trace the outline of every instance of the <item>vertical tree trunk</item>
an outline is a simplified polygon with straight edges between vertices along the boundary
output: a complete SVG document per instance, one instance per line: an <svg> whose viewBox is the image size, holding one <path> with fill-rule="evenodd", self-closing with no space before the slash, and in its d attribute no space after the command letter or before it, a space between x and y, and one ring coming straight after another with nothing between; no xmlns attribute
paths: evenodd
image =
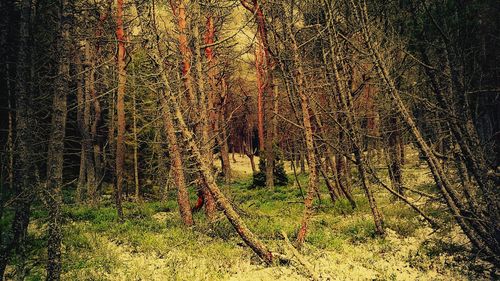
<svg viewBox="0 0 500 281"><path fill-rule="evenodd" d="M313 213L312 207L313 203L314 195L317 190L317 182L318 180L316 162L316 157L312 126L310 118L310 103L309 98L305 92L304 87L304 73L299 52L298 44L295 38L295 35L292 30L291 24L288 24L286 28L290 39L292 43L293 57L295 72L295 77L294 81L296 84L297 91L299 95L302 114L302 121L304 128L304 134L306 145L309 168L309 173L307 193L304 204L304 209L300 228L297 235L296 245L299 249L305 241L308 228L309 221Z"/></svg>
<svg viewBox="0 0 500 281"><path fill-rule="evenodd" d="M134 89L132 97L133 99L133 127L134 147L133 151L134 161L134 172L135 194L135 198L138 202L140 199L139 178L138 156L138 145L139 147L137 132L137 114L136 109L137 111L136 98L136 89Z"/></svg>
<svg viewBox="0 0 500 281"><path fill-rule="evenodd" d="M232 174L231 170L231 166L229 158L228 136L226 127L227 127L226 120L227 122L226 111L226 100L228 92L225 78L223 77L222 79L220 103L220 107L218 115L218 133L219 131L218 138L218 142L220 147L222 171L224 175L224 178L227 183L231 181Z"/></svg>
<svg viewBox="0 0 500 281"><path fill-rule="evenodd" d="M115 197L118 216L119 220L123 222L122 196L122 192L124 180L125 135L125 104L124 104L126 80L125 49L125 39L123 21L123 6L124 0L117 0L116 23L117 23L116 32L118 43L117 66L118 75L117 98L117 102L116 106L117 110L117 129L116 152L116 180Z"/></svg>
<svg viewBox="0 0 500 281"><path fill-rule="evenodd" d="M200 126L202 126L197 130L201 132L201 140L203 156L206 157L207 162L210 166L212 171L213 171L212 139L210 135L209 118L207 108L208 107L207 102L212 100L206 97L205 84L202 62L201 47L201 41L198 22L195 22L193 26L193 33L195 49L195 53L198 91L198 110ZM216 209L215 201L209 191L207 186L201 186L205 204L205 211L208 218L211 221L215 219ZM194 13L198 19L201 19L201 8L199 5L198 1L194 1L192 5L194 9Z"/></svg>
<svg viewBox="0 0 500 281"><path fill-rule="evenodd" d="M14 203L14 216L11 227L12 235L12 239L5 244L1 249L0 254L0 278L3 278L6 266L12 252L16 250L22 257L24 254L24 243L26 238L29 221L30 210L34 192L35 180L33 173L35 167L33 163L33 141L34 123L32 104L33 96L29 89L29 84L31 83L30 64L30 51L28 43L30 38L31 0L24 0L20 2L20 17L18 33L19 34L18 49L16 67L16 92L15 96L16 112L15 121L16 141L16 156L14 160L16 188L14 192L17 199Z"/></svg>
<svg viewBox="0 0 500 281"><path fill-rule="evenodd" d="M85 138L84 133L84 109L86 101L85 102L84 84L83 69L81 60L79 52L75 52L75 66L77 74L76 77L77 106L77 124L83 139ZM79 174L76 192L76 202L81 204L82 200L83 193L85 189L87 181L86 162L86 155L85 146L82 140L81 144L80 163L79 170Z"/></svg>
<svg viewBox="0 0 500 281"><path fill-rule="evenodd" d="M388 149L387 147L389 161L388 166L389 175L391 180L393 190L396 190L400 195L404 195L403 194L402 169L401 168L402 163L401 146L401 138L397 119L393 116L391 116L389 122L390 122L388 140Z"/></svg>
<svg viewBox="0 0 500 281"><path fill-rule="evenodd" d="M256 0L240 0L241 4L249 11L255 14L255 18L257 26L257 38L256 65L258 96L258 124L259 146L259 155L262 159L264 155L266 163L266 188L273 188L274 184L274 153L273 149L275 136L273 134L273 120L274 116L273 109L274 105L273 84L273 61L269 52L268 30L264 12L262 6L263 2ZM264 127L268 128L265 131Z"/></svg>
<svg viewBox="0 0 500 281"><path fill-rule="evenodd" d="M65 0L60 0L59 33L57 45L59 59L58 64L58 75L55 81L55 86L53 100L51 131L48 150L47 171L47 184L43 193L45 202L49 208L48 231L48 241L47 280L60 280L61 268L61 257L62 225L61 218L62 194L64 143L67 111L67 104L66 95L69 91L70 75L70 25L71 27L69 1Z"/></svg>
<svg viewBox="0 0 500 281"><path fill-rule="evenodd" d="M85 79L84 104L82 122L80 126L80 131L83 137L82 147L85 153L85 169L86 177L87 195L88 199L94 207L97 203L97 182L95 164L95 159L93 151L93 137L91 133L91 108L95 94L94 67L92 62L93 60L92 56L91 45L89 41L85 41L85 68L86 72Z"/></svg>

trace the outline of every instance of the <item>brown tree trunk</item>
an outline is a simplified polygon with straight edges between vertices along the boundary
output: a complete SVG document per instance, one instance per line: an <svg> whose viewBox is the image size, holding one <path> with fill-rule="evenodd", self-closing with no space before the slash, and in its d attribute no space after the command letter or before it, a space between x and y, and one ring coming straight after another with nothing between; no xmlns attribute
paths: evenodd
<svg viewBox="0 0 500 281"><path fill-rule="evenodd" d="M92 56L91 45L87 40L85 43L85 63L86 69L84 99L82 124L80 126L80 131L83 137L82 146L85 153L85 169L87 181L86 182L88 199L92 205L96 205L98 201L97 198L97 182L95 164L95 159L93 151L93 137L91 133L91 109L95 93L95 85L93 60Z"/></svg>
<svg viewBox="0 0 500 281"><path fill-rule="evenodd" d="M125 106L124 102L125 96L126 77L125 50L125 39L123 21L123 6L124 0L117 0L116 23L117 25L116 30L116 34L118 42L117 67L118 75L117 98L117 102L116 106L117 110L117 128L116 151L116 180L115 197L118 217L120 221L123 221L122 196L122 192L124 181L125 139Z"/></svg>
<svg viewBox="0 0 500 281"><path fill-rule="evenodd" d="M171 169L177 190L177 198L180 214L184 224L190 226L194 224L191 210L182 161L181 148L180 150L178 139L176 135L172 116L169 105L166 101L165 96L167 95L168 79L161 55L156 28L153 24L155 22L146 17L150 14L145 4L140 1L136 1L135 4L138 12L143 35L145 37L143 41L145 48L149 51L154 62L158 68L160 75L158 78L163 84L159 89L159 96L162 107L162 115L165 132L167 137L169 153L171 158Z"/></svg>
<svg viewBox="0 0 500 281"><path fill-rule="evenodd" d="M388 149L387 147L389 161L388 166L389 175L391 180L392 185L392 189L397 191L401 195L403 195L402 169L401 167L402 163L401 146L401 141L400 130L397 119L393 116L390 117L389 135L387 136L388 142Z"/></svg>
<svg viewBox="0 0 500 281"><path fill-rule="evenodd" d="M177 197L181 218L186 226L190 226L194 224L192 213L189 201L189 196L185 180L182 162L182 158L180 149L172 120L172 118L168 103L166 101L163 97L166 94L162 92L162 97L160 97L162 108L164 126L168 141L170 157L171 157L171 168L177 190Z"/></svg>
<svg viewBox="0 0 500 281"><path fill-rule="evenodd" d="M342 81L337 64L341 62L337 53L336 44L338 46L335 31L330 28L329 33L329 41L332 60L331 65L333 71L335 87L339 94L341 107L345 113L345 118L348 136L352 144L353 151L361 183L366 196L367 196L374 221L375 227L375 232L380 235L384 235L383 222L382 217L379 211L373 194L368 185L366 177L366 168L359 145L359 140L354 127L355 123L351 113L352 109L350 106L350 97L349 88ZM334 20L331 9L328 10L330 20Z"/></svg>
<svg viewBox="0 0 500 281"><path fill-rule="evenodd" d="M274 147L273 122L274 116L273 109L274 105L273 84L273 70L274 66L273 61L269 52L268 30L264 13L262 6L263 2L256 0L240 0L241 4L249 11L255 14L255 19L257 26L256 67L258 94L258 125L259 147L259 157L265 157L266 165L266 188L273 188L274 184L274 157L273 145ZM268 128L266 131L264 127Z"/></svg>
<svg viewBox="0 0 500 281"><path fill-rule="evenodd" d="M498 254L499 250L498 241L493 235L473 218L469 219L472 216L479 216L482 214L471 214L465 207L457 191L451 184L431 148L424 139L413 118L409 110L405 105L397 88L377 48L375 48L369 34L370 32L366 23L368 17L366 5L356 10L357 19L362 25L362 32L363 38L367 46L371 53L371 58L375 66L380 77L388 87L388 92L392 101L396 107L400 115L407 125L415 138L419 149L425 158L433 175L434 179L455 219L465 234L469 239L475 248L483 252L497 263L499 260ZM495 225L494 229L498 229Z"/></svg>
<svg viewBox="0 0 500 281"><path fill-rule="evenodd" d="M317 177L316 157L312 126L310 118L310 103L309 98L305 92L304 85L304 73L299 52L299 48L294 35L291 25L287 25L287 31L292 43L293 57L295 68L295 81L297 90L299 95L302 114L302 121L304 129L304 134L306 145L309 168L309 173L307 193L304 204L304 209L301 221L301 226L298 232L296 242L298 248L300 248L305 241L308 228L309 221L313 213L313 200L317 187L318 175Z"/></svg>
<svg viewBox="0 0 500 281"><path fill-rule="evenodd" d="M30 49L28 44L30 36L31 6L31 0L24 0L20 2L20 18L18 30L19 37L16 67L16 88L15 98L16 110L15 114L16 148L16 156L14 160L16 185L14 192L17 199L14 203L14 216L11 227L12 233L12 238L4 245L0 245L0 279L3 278L6 266L12 252L16 251L19 255L24 256L25 252L24 245L27 234L31 204L33 199L35 183L33 157L34 153L33 142L34 123L32 103L33 97L29 89L31 81L30 66Z"/></svg>
<svg viewBox="0 0 500 281"><path fill-rule="evenodd" d="M210 170L210 165L206 162L206 158L201 155L201 151L195 141L193 134L190 130L185 122L175 95L169 92L170 103L175 112L175 117L178 121L179 127L195 159L202 176L202 180L205 181L206 185L218 204L223 210L227 218L244 241L257 255L267 263L272 263L273 259L273 255L269 250L248 228L241 218L237 213L229 201L220 190L215 181Z"/></svg>
<svg viewBox="0 0 500 281"><path fill-rule="evenodd" d="M70 43L69 1L65 0L61 0L59 13L59 35L57 44L59 53L58 70L58 75L55 81L55 86L53 100L52 120L47 159L47 184L42 194L49 211L48 226L47 280L60 280L61 268L61 257L62 225L61 218L62 196L64 143L67 111L67 104L66 95L69 91L70 75Z"/></svg>

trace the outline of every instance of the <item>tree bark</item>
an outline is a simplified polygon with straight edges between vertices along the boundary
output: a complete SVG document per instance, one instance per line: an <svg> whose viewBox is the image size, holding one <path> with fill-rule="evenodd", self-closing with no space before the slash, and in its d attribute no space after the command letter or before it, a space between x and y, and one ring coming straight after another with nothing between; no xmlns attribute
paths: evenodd
<svg viewBox="0 0 500 281"><path fill-rule="evenodd" d="M117 97L117 102L116 106L117 112L117 128L116 151L116 181L115 196L117 212L119 220L123 222L122 196L122 192L124 181L124 171L125 149L125 132L126 128L125 113L125 106L124 102L125 96L126 79L127 77L125 59L125 38L123 22L123 8L124 0L117 0L116 23L116 34L118 42L117 65L118 76Z"/></svg>
<svg viewBox="0 0 500 281"><path fill-rule="evenodd" d="M33 95L30 91L29 87L31 80L30 66L31 62L30 57L31 51L28 44L30 38L31 4L31 0L24 0L20 2L20 18L18 30L19 40L16 67L16 92L15 96L16 112L15 118L16 144L16 156L14 160L15 172L14 174L16 183L14 193L17 199L14 202L14 216L11 227L12 239L4 244L0 252L0 279L3 277L7 263L13 251L18 252L22 257L25 253L24 244L26 238L29 221L30 210L36 185L33 172L35 168L33 161L33 135L35 124L35 120L33 116Z"/></svg>
<svg viewBox="0 0 500 281"><path fill-rule="evenodd" d="M162 82L158 88L160 101L162 108L162 115L164 128L168 143L168 147L171 160L171 168L177 190L177 198L181 218L186 226L190 226L194 224L192 213L189 201L189 196L186 184L182 162L182 157L178 139L176 135L172 116L169 105L164 98L168 84L168 79L161 55L160 47L158 39L157 32L152 20L147 17L154 17L144 4L140 1L135 0L135 3L138 13L143 36L145 37L143 41L145 47L151 54L153 61L158 68L160 75L158 79Z"/></svg>
<svg viewBox="0 0 500 281"><path fill-rule="evenodd" d="M61 220L62 192L64 148L64 142L66 125L67 107L67 100L66 96L69 91L70 75L70 27L71 25L68 0L61 0L59 13L59 34L57 43L57 47L59 59L58 64L58 75L56 78L53 99L52 121L51 126L51 133L49 141L47 167L47 182L46 187L42 193L49 212L48 227L48 239L47 280L60 280L61 268L61 258L62 224Z"/></svg>

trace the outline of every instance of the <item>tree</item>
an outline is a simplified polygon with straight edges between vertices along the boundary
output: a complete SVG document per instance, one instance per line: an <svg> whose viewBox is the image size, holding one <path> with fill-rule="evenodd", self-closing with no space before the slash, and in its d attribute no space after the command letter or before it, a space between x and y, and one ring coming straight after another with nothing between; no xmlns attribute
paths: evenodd
<svg viewBox="0 0 500 281"><path fill-rule="evenodd" d="M116 155L116 188L115 197L118 216L119 220L123 220L122 197L124 170L125 144L125 128L126 124L125 115L125 103L124 105L126 81L127 76L125 58L126 54L125 45L125 37L123 21L123 8L124 0L118 0L116 9L116 34L118 42L117 65L118 79L116 111L117 109L117 122Z"/></svg>

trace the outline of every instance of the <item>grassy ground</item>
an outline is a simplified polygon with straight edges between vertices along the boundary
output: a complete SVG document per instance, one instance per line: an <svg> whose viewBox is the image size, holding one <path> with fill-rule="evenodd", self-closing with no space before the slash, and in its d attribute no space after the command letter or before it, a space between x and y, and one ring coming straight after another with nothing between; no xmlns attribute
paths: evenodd
<svg viewBox="0 0 500 281"><path fill-rule="evenodd" d="M105 201L97 208L67 204L64 210L63 280L307 280L300 267L291 265L265 267L244 244L221 213L215 222L207 223L202 212L195 214L196 225L191 228L182 227L173 190L164 202L125 203L126 222L119 224L111 201ZM322 199L315 202L316 213L312 220L308 237L302 253L324 279L337 280L467 280L487 279L479 263L470 261L465 240L455 228L450 227L434 232L408 207L396 201L386 192L373 185L377 200L385 218L387 234L384 238L375 237L368 204L362 193L357 188L354 192L358 208L351 211L348 202L340 201L332 204L323 185ZM237 157L238 162L233 165L237 177L233 183L222 187L226 195L230 198L252 230L275 251L283 252L283 239L279 233L284 230L291 239L295 236L303 207L301 193L295 183L272 190L262 189L249 189L251 181L251 171L245 158ZM27 280L44 280L46 215L43 211L36 209L29 230L29 259L23 262L27 271L23 273ZM434 188L425 168L405 167L405 179L407 186L427 192ZM449 220L441 206L418 197L412 198L430 214L438 214L441 222ZM299 179L305 188L308 178L302 174ZM18 267L12 266L7 269L11 277ZM21 264L20 260L14 260L14 264Z"/></svg>

